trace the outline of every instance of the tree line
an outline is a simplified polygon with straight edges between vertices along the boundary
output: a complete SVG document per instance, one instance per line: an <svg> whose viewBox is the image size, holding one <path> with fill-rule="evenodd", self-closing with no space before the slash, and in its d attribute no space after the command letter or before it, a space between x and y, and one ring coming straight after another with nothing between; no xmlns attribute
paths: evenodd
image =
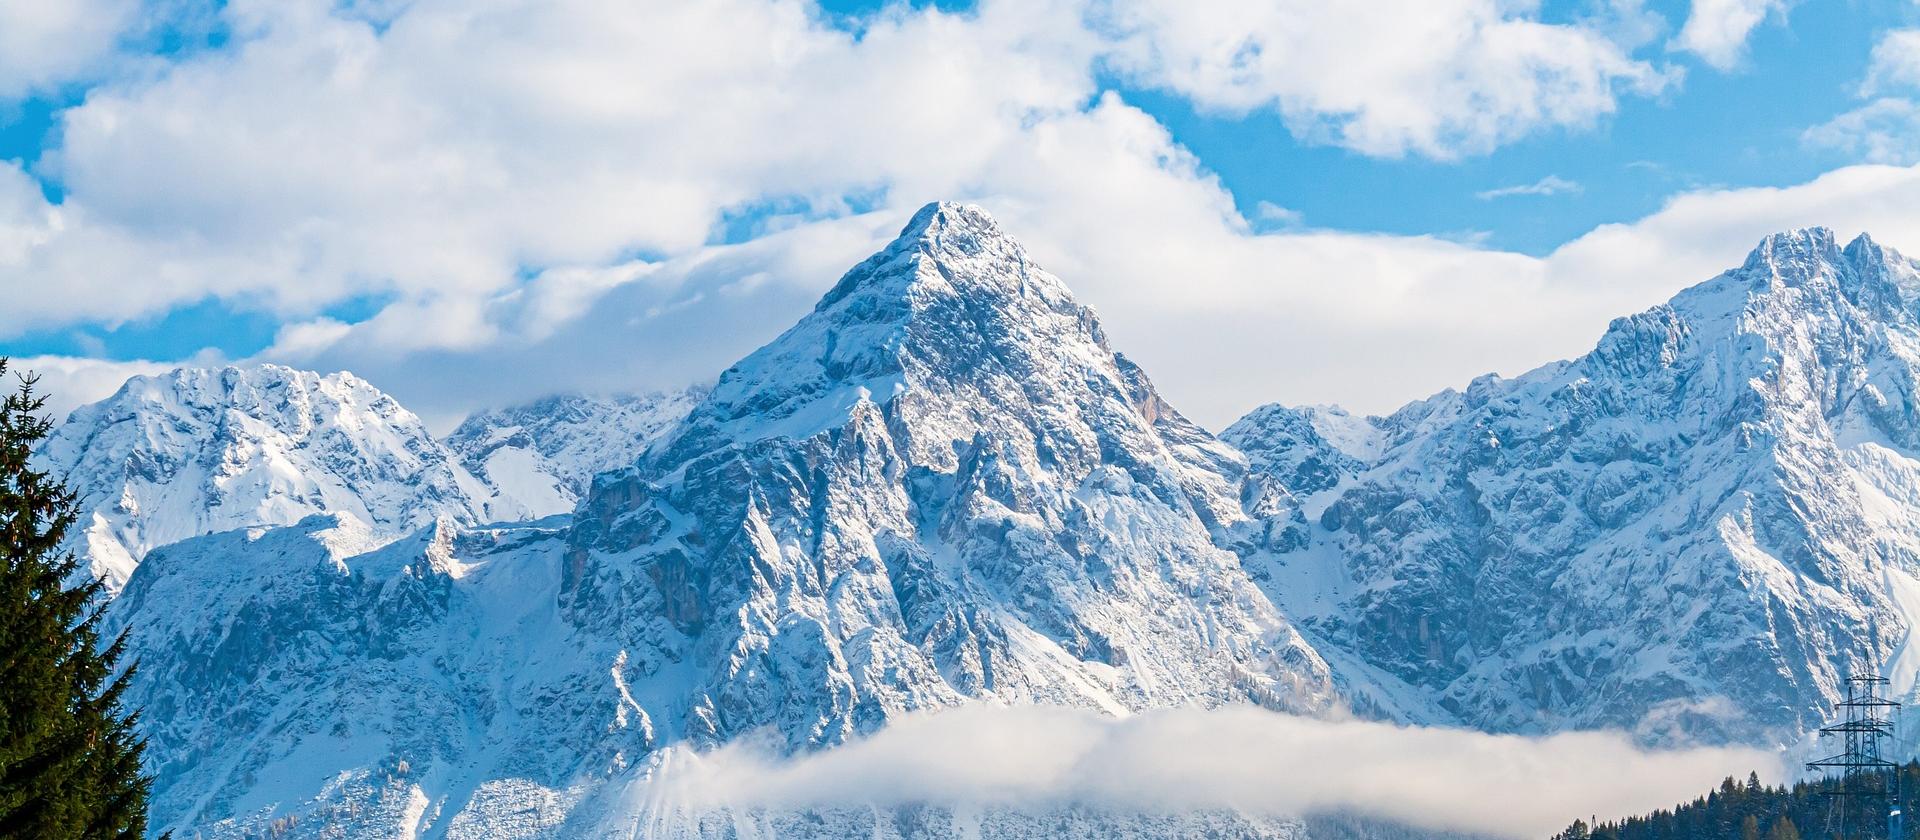
<svg viewBox="0 0 1920 840"><path fill-rule="evenodd" d="M1803 840L1882 840L1888 833L1887 798L1860 796L1848 797L1844 839L1835 814L1837 780L1824 779L1771 786L1762 784L1755 773L1743 781L1728 776L1718 788L1689 802L1641 816L1596 823L1578 820L1551 840ZM1893 771L1872 777L1875 788L1883 784L1903 794L1902 801L1920 792L1920 763L1909 763ZM1886 840L1917 840L1915 821L1906 820L1901 837Z"/></svg>

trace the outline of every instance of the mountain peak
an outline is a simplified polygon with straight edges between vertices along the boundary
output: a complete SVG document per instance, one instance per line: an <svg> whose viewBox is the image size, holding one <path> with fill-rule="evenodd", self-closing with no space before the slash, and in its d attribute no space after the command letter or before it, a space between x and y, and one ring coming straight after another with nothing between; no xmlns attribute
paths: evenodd
<svg viewBox="0 0 1920 840"><path fill-rule="evenodd" d="M1743 268L1764 271L1778 275L1806 274L1821 264L1837 264L1843 259L1833 231L1825 227L1806 227L1766 235L1748 257Z"/></svg>
<svg viewBox="0 0 1920 840"><path fill-rule="evenodd" d="M1781 305L1802 306L1841 303L1860 308L1872 318L1907 318L1911 303L1920 295L1920 265L1862 233L1842 247L1831 228L1811 227L1785 231L1765 236L1740 267L1676 295L1670 305L1698 315L1725 316L1751 308L1757 295ZM1792 292L1785 298L1777 298L1780 292Z"/></svg>
<svg viewBox="0 0 1920 840"><path fill-rule="evenodd" d="M914 214L897 237L897 241L925 241L936 240L950 234L987 235L997 237L1006 236L998 224L986 210L977 205L947 201L935 201L927 204Z"/></svg>
<svg viewBox="0 0 1920 840"><path fill-rule="evenodd" d="M948 384L991 378L1009 363L1054 368L1069 358L1081 360L1118 380L1122 378L1093 312L1076 302L1064 283L1033 262L1024 249L980 208L945 202L923 207L891 244L850 270L798 324L721 375L706 406L694 413L687 431L698 437L709 422L759 434L810 434L837 423L858 402L882 403L917 384L930 393L945 391ZM790 426L768 423L792 419Z"/></svg>
<svg viewBox="0 0 1920 840"><path fill-rule="evenodd" d="M847 308L863 319L892 318L923 308L927 301L945 296L1003 300L1034 296L1051 301L1067 301L1072 297L1063 284L1034 264L1024 248L983 209L975 205L936 201L919 210L890 244L848 272L817 304L816 311ZM872 298L855 306L847 303L854 297Z"/></svg>
<svg viewBox="0 0 1920 840"><path fill-rule="evenodd" d="M1865 231L1841 247L1834 231L1824 225L1781 231L1764 237L1747 259L1744 267L1778 267L1795 264L1807 264L1817 260L1836 265L1847 264L1857 269L1899 258L1898 253L1877 242Z"/></svg>

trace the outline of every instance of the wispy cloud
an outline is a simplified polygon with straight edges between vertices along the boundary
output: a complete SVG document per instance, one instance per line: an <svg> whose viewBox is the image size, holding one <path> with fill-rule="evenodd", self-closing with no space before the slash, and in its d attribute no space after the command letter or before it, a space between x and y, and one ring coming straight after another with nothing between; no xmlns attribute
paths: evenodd
<svg viewBox="0 0 1920 840"><path fill-rule="evenodd" d="M11 358L8 370L10 374L30 374L40 377L36 389L48 397L45 415L57 419L64 419L69 412L83 404L108 397L132 376L160 373L175 366L167 363L140 360L123 361L43 355ZM0 386L10 392L15 383L5 380ZM208 363L216 363L218 359L208 356L199 360Z"/></svg>
<svg viewBox="0 0 1920 840"><path fill-rule="evenodd" d="M1867 76L1860 85L1860 96L1868 97L1896 89L1912 90L1920 87L1920 28L1885 31L1874 47Z"/></svg>
<svg viewBox="0 0 1920 840"><path fill-rule="evenodd" d="M1801 141L1810 147L1832 149L1871 163L1907 165L1920 161L1920 104L1913 95L1920 90L1920 29L1903 29L1884 32L1873 49L1869 69L1857 92L1862 99L1870 100L1823 123L1803 131Z"/></svg>
<svg viewBox="0 0 1920 840"><path fill-rule="evenodd" d="M1530 184L1515 185L1486 190L1474 194L1482 201L1514 196L1548 196L1560 194L1577 194L1583 191L1583 187L1579 183L1552 175L1548 175Z"/></svg>
<svg viewBox="0 0 1920 840"><path fill-rule="evenodd" d="M1300 211L1281 206L1269 201L1262 200L1257 203L1255 210L1256 220L1272 227L1294 227L1303 223L1304 217Z"/></svg>
<svg viewBox="0 0 1920 840"><path fill-rule="evenodd" d="M1381 818L1428 830L1462 831L1517 838L1546 836L1577 817L1637 814L1694 796L1726 776L1755 770L1768 780L1781 778L1781 760L1772 752L1728 747L1646 752L1618 733L1572 733L1537 738L1355 721L1333 722L1285 715L1248 707L1154 711L1120 719L1063 708L979 706L905 719L869 739L803 758L783 761L738 745L700 756L681 753L662 759L625 797L627 818L654 827L724 811L913 806L1036 810L1066 805L1120 814L1231 811L1266 818L1341 812Z"/></svg>
<svg viewBox="0 0 1920 840"><path fill-rule="evenodd" d="M1807 129L1802 135L1802 141L1812 147L1834 149L1872 163L1904 165L1920 161L1920 103L1899 96L1878 99L1835 117L1827 122Z"/></svg>

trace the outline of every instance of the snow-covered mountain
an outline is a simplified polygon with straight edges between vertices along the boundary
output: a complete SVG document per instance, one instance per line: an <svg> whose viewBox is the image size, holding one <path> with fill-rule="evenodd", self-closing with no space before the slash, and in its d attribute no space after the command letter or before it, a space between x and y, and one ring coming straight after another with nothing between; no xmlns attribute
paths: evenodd
<svg viewBox="0 0 1920 840"><path fill-rule="evenodd" d="M1920 646L1910 640L1920 604L1920 267L1862 237L1842 249L1829 231L1813 228L1768 237L1742 266L1678 295L1670 303L1614 322L1592 353L1509 380L1488 376L1381 418L1337 423L1276 407L1258 410L1223 435L1253 456L1254 468L1310 497L1271 515L1265 531L1284 534L1247 558L1257 578L1339 669L1380 674L1375 692L1429 695L1464 724L1507 732L1625 726L1651 737L1788 743L1822 718L1850 668L1886 662L1900 690L1912 689Z"/></svg>
<svg viewBox="0 0 1920 840"><path fill-rule="evenodd" d="M395 538L444 517L467 524L493 518L488 506L494 491L470 474L448 450L432 438L417 417L368 383L348 373L324 375L272 365L177 370L163 375L134 377L110 398L75 410L37 453L43 467L64 478L78 495L83 514L71 542L115 591L152 548L195 536L260 524L289 525L315 513L341 512L366 524L374 533Z"/></svg>
<svg viewBox="0 0 1920 840"><path fill-rule="evenodd" d="M354 517L318 515L293 526L204 535L154 551L133 575L110 617L143 665L128 701L147 709L156 825L214 837L277 829L284 836L589 836L673 827L674 803L636 801L628 785L659 771L676 749L754 736L785 750L835 744L915 710L975 702L1066 704L1117 712L1159 706L1248 702L1313 713L1337 703L1332 674L1213 535L1257 526L1240 507L1247 461L1164 404L1140 370L1108 347L1096 318L978 209L941 203L920 211L892 245L851 271L793 328L728 371L677 428L628 469L600 475L573 519L473 528L445 518L413 536L385 545Z"/></svg>
<svg viewBox="0 0 1920 840"><path fill-rule="evenodd" d="M632 465L654 443L671 431L704 395L704 388L619 396L559 395L504 409L482 411L469 416L445 441L469 471L491 484L529 519L572 511L598 472Z"/></svg>
<svg viewBox="0 0 1920 840"><path fill-rule="evenodd" d="M1214 438L1165 404L1141 370L1109 347L1096 318L978 209L939 203L919 212L893 244L852 270L798 323L694 396L628 401L561 400L475 418L417 469L451 475L466 499L579 502L571 516L479 526L481 508L426 513L399 539L367 509L333 501L151 549L108 614L143 665L128 699L147 710L156 825L205 836L533 837L748 836L768 830L950 833L1007 837L1216 831L1236 837L1301 836L1303 823L1194 814L1178 827L1123 816L845 812L714 814L647 793L694 750L747 738L785 752L836 745L914 711L980 702L1065 704L1108 711L1245 702L1312 714L1351 710L1400 720L1526 732L1616 726L1658 741L1792 742L1825 713L1843 673L1871 659L1911 693L1920 664L1920 378L1920 266L1863 238L1841 249L1822 229L1770 236L1744 265L1612 326L1591 354L1510 379L1487 377L1380 418L1268 405ZM274 456L296 478L342 462ZM67 441L74 463L92 448Z"/></svg>

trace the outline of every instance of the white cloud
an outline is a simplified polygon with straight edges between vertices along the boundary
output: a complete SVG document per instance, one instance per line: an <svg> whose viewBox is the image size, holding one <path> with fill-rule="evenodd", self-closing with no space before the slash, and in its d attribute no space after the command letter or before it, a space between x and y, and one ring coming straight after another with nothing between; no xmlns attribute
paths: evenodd
<svg viewBox="0 0 1920 840"><path fill-rule="evenodd" d="M76 407L111 396L132 376L160 373L173 368L174 364L146 361L109 361L87 358L42 355L10 358L8 366L9 376L30 373L37 376L36 390L49 398L45 409L46 415L61 420ZM17 383L9 380L1 385L9 394Z"/></svg>
<svg viewBox="0 0 1920 840"><path fill-rule="evenodd" d="M1769 782L1783 777L1778 754L1742 748L1644 752L1619 733L1574 733L1536 738L1353 721L1335 722L1293 717L1251 708L1160 710L1120 719L1064 708L975 706L903 719L864 741L793 760L771 759L739 744L706 755L675 754L625 796L629 819L658 827L719 809L784 809L911 805L1038 808L1067 804L1133 814L1219 808L1269 817L1345 811L1393 820L1420 829L1473 832L1502 837L1544 837L1589 814L1609 818L1642 813L1696 797L1726 777L1756 771Z"/></svg>
<svg viewBox="0 0 1920 840"><path fill-rule="evenodd" d="M1548 196L1571 193L1576 194L1582 192L1583 188L1580 184L1554 175L1546 175L1536 182L1491 189L1475 193L1477 199L1486 200L1516 196Z"/></svg>
<svg viewBox="0 0 1920 840"><path fill-rule="evenodd" d="M1889 97L1875 100L1803 132L1802 141L1812 146L1838 150L1868 162L1902 164L1920 162L1920 105L1907 98Z"/></svg>
<svg viewBox="0 0 1920 840"><path fill-rule="evenodd" d="M1585 127L1615 110L1620 93L1656 94L1674 78L1631 55L1601 27L1541 22L1495 0L1409 0L1363 3L1268 2L1248 0L1199 7L1176 0L1109 0L1109 24L1129 37L1118 64L1145 82L1169 88L1206 107L1238 113L1271 106L1286 116L1290 130L1303 138L1381 156L1421 155L1445 159L1483 152L1547 127Z"/></svg>
<svg viewBox="0 0 1920 840"><path fill-rule="evenodd" d="M1862 96L1871 96L1891 89L1908 88L1920 88L1920 29L1890 30L1883 34L1872 51L1868 73L1861 86Z"/></svg>
<svg viewBox="0 0 1920 840"><path fill-rule="evenodd" d="M0 251L0 279L61 277L72 285L26 283L0 319L0 333L83 320L128 320L211 295L302 319L341 299L371 294L461 311L468 322L402 334L415 342L487 339L481 303L516 287L527 270L596 268L635 254L682 256L701 247L724 211L784 200L828 211L849 194L885 193L904 201L990 191L982 169L1051 119L1076 115L1096 93L1092 68L1117 50L1132 67L1213 106L1279 108L1298 132L1370 153L1458 156L1548 127L1583 125L1612 110L1619 90L1650 91L1664 78L1594 29L1537 22L1490 0L1378 4L1285 3L1257 19L1261 59L1243 73L1214 69L1217 14L1137 3L991 2L965 16L890 7L852 34L829 27L801 0L719 0L709 3L495 0L475 4L436 0L372 9L317 0L243 0L224 7L232 43L102 85L62 117L61 142L39 166L64 187L64 203L4 208L0 226L35 247ZM1120 41L1088 17L1131 22ZM1384 38L1406 49L1363 47Z"/></svg>
<svg viewBox="0 0 1920 840"><path fill-rule="evenodd" d="M1093 109L1037 123L1029 143L1010 145L982 167L981 188L944 197L980 201L1049 268L1098 310L1116 346L1143 364L1176 407L1215 429L1262 402L1339 403L1362 411L1383 411L1490 371L1511 374L1589 350L1612 318L1641 310L1739 263L1763 235L1787 228L1823 224L1920 250L1920 173L1903 167L1851 167L1796 187L1705 191L1676 197L1661 211L1634 223L1603 226L1541 258L1440 239L1287 228L1261 234L1235 212L1232 197L1149 116L1109 96ZM789 326L842 272L892 237L921 196L858 216L799 223L741 245L707 247L649 268L643 279L614 285L563 326L535 335L509 328L500 344L463 351L389 352L370 322L333 345L282 359L291 363L357 370L426 416L456 417L469 407L532 397L558 387L609 390L664 387L707 378ZM750 275L764 278L751 294L723 294L721 290ZM524 316L495 313L499 324L522 323Z"/></svg>
<svg viewBox="0 0 1920 840"><path fill-rule="evenodd" d="M0 102L99 73L124 30L134 22L139 7L138 0L0 0Z"/></svg>
<svg viewBox="0 0 1920 840"><path fill-rule="evenodd" d="M0 267L23 263L47 243L63 225L60 211L46 203L37 183L15 163L0 161Z"/></svg>
<svg viewBox="0 0 1920 840"><path fill-rule="evenodd" d="M1271 224L1286 227L1296 226L1304 222L1304 215L1299 211L1284 207L1269 201L1262 200L1257 203L1255 213L1257 220Z"/></svg>
<svg viewBox="0 0 1920 840"><path fill-rule="evenodd" d="M1902 167L1851 167L1795 187L1704 191L1676 197L1661 212L1629 224L1606 225L1541 258L1438 239L1291 229L1259 234L1234 212L1232 198L1150 118L1111 97L1089 112L1038 125L1033 143L1010 149L985 170L994 190L950 196L980 201L1051 270L1098 310L1116 346L1143 364L1175 406L1216 429L1261 402L1340 403L1364 411L1384 411L1491 370L1509 374L1588 351L1612 318L1644 309L1741 261L1765 233L1825 223L1847 235L1868 230L1887 243L1920 251L1920 175ZM662 387L707 378L790 325L842 272L890 238L914 207L900 203L856 217L792 225L772 236L675 258L596 299L580 318L538 340L526 337L465 353L423 352L395 358L374 340L346 340L324 353L287 361L360 371L424 414L456 417L465 407L525 398L565 384L592 390ZM723 295L720 290L747 275L769 277L750 295Z"/></svg>
<svg viewBox="0 0 1920 840"><path fill-rule="evenodd" d="M1102 315L1118 346L1147 366L1174 404L1216 428L1261 401L1336 402L1376 412L1494 369L1508 373L1587 350L1611 317L1643 308L1736 262L1761 235L1792 223L1870 227L1894 244L1920 244L1908 207L1920 206L1909 170L1846 171L1804 187L1685 196L1653 218L1600 229L1544 259L1444 239L1341 233L1242 218L1228 192L1149 115L1097 89L1090 68L1114 47L1075 2L990 3L975 16L891 8L856 37L824 26L800 1L630 4L420 1L366 21L319 0L284 3L231 3L234 48L196 55L168 71L99 88L66 117L65 144L48 164L66 181L67 201L49 206L19 167L0 164L0 281L10 288L0 332L88 319L129 319L208 296L281 312L288 320L268 358L364 374L433 419L558 389L635 390L708 378L800 317L841 272L886 240L921 202L941 198L981 201ZM1611 108L1617 91L1658 77L1600 34L1465 4L1464 23L1437 33L1418 8L1380 26L1386 44L1448 36L1488 54L1464 58L1449 49L1339 51L1340 71L1305 74L1357 86L1295 91L1275 79L1291 58L1265 57L1219 79L1202 65L1212 37L1244 38L1142 3L1101 7L1102 21L1168 16L1171 29L1144 47L1137 28L1119 37L1134 70L1240 107L1274 107L1363 147L1454 152L1533 126L1591 118ZM707 244L723 213L778 207L743 245ZM371 295L393 300L376 318L350 326L325 317L328 304ZM1284 45L1294 21L1270 14L1249 19L1264 52ZM1459 123L1460 109L1487 111L1488 125ZM849 195L878 207L848 216Z"/></svg>
<svg viewBox="0 0 1920 840"><path fill-rule="evenodd" d="M1001 145L1017 141L1028 121L1077 107L1089 97L1092 41L1069 3L994 3L974 17L896 9L871 22L858 38L812 20L809 5L790 0L684 3L562 2L415 3L378 24L335 13L331 2L230 3L234 48L192 56L160 75L103 86L63 116L63 142L45 165L67 189L63 226L39 225L43 245L2 269L11 277L55 274L79 278L80 289L28 289L1 318L0 330L84 318L125 319L212 293L295 315L362 293L393 294L401 307L448 306L468 310L517 283L523 268L604 264L635 252L685 253L700 246L723 210L783 196L830 202L849 190L952 191ZM469 334L472 322L451 330L407 331L421 341Z"/></svg>
<svg viewBox="0 0 1920 840"><path fill-rule="evenodd" d="M1792 0L1693 0L1689 15L1675 41L1676 48L1692 52L1717 69L1728 70L1736 67L1745 55L1747 41L1754 30L1771 15L1784 19L1792 4Z"/></svg>
<svg viewBox="0 0 1920 840"><path fill-rule="evenodd" d="M1868 71L1859 86L1860 97L1873 99L1803 132L1802 141L1809 146L1834 149L1871 163L1910 164L1920 162L1920 105L1910 95L1920 87L1920 29L1903 29L1884 32L1873 49Z"/></svg>

